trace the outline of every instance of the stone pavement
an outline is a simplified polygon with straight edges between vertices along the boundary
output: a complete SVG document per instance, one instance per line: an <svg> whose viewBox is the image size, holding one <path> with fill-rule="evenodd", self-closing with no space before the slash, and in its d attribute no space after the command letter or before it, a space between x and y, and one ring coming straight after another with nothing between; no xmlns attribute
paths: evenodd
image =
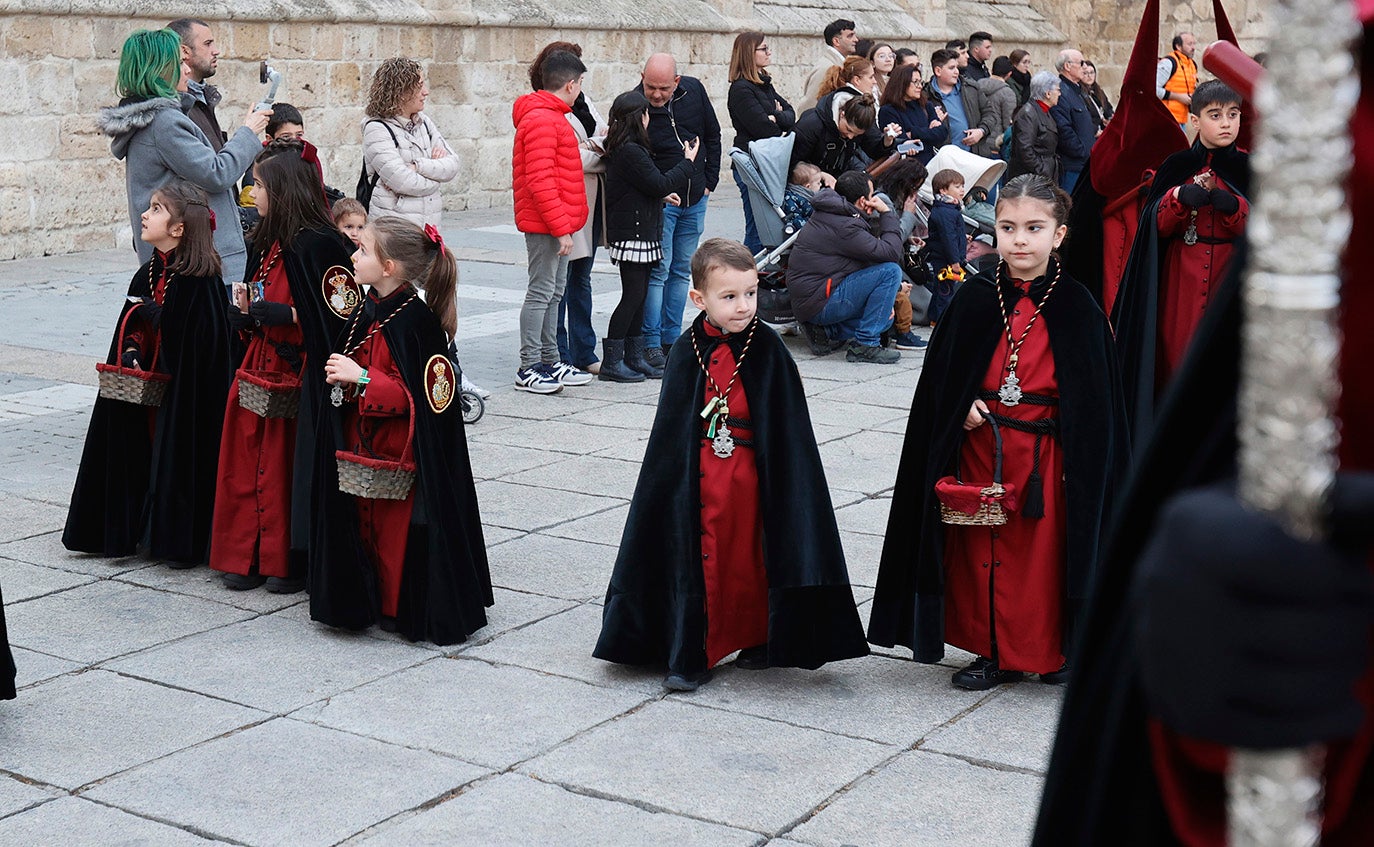
<svg viewBox="0 0 1374 847"><path fill-rule="evenodd" d="M141 558L114 560L68 554L58 540L94 394L93 360L103 355L134 257L125 249L0 265L7 338L0 348L0 574L19 673L19 700L0 704L0 845L529 845L1013 845L1027 842L1059 703L1059 690L1032 681L981 695L952 689L948 674L969 657L953 650L941 667L881 653L814 671L724 669L698 693L664 694L659 673L609 665L592 658L604 591L654 411L657 386L596 383L547 398L513 391L518 308L524 291L523 242L501 210L452 215L444 229L462 259L460 353L469 376L493 391L486 417L468 431L496 593L489 624L468 644L444 650L379 633L348 634L311 623L305 597L225 591L206 569L179 572ZM910 353L893 367L848 364L841 355L817 359L793 338L861 612L867 616L899 449L921 357ZM734 235L742 228L737 198L713 199L707 235ZM600 326L617 300L618 279L607 264L593 278Z"/></svg>

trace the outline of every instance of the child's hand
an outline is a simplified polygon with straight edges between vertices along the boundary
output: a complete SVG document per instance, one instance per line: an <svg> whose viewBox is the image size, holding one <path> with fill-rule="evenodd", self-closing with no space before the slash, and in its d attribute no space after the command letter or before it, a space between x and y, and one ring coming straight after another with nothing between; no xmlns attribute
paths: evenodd
<svg viewBox="0 0 1374 847"><path fill-rule="evenodd" d="M979 399L975 399L963 424L964 431L970 431L984 424L989 410L983 400Z"/></svg>
<svg viewBox="0 0 1374 847"><path fill-rule="evenodd" d="M330 384L357 383L363 372L362 368L353 360L342 354L335 353L330 355L325 365L326 380Z"/></svg>

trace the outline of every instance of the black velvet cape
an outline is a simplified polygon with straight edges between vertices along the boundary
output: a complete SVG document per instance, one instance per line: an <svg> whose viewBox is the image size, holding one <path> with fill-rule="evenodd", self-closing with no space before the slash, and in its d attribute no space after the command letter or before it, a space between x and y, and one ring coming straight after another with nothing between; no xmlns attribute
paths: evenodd
<svg viewBox="0 0 1374 847"><path fill-rule="evenodd" d="M1075 675L1067 691L1052 754L1033 844L1039 847L1069 847L1108 844L1124 847L1165 847L1177 844L1159 795L1146 729L1147 714L1131 632L1130 590L1138 559L1149 541L1159 510L1173 494L1234 476L1236 449L1236 390L1239 380L1241 308L1239 268L1244 266L1243 246L1201 323L1175 381L1165 395L1153 437L1138 450L1138 463L1122 496L1104 556L1104 565L1083 619L1076 650L1069 661Z"/></svg>
<svg viewBox="0 0 1374 847"><path fill-rule="evenodd" d="M412 641L427 641L440 645L460 643L487 623L485 608L494 604L491 581L456 382L458 367L448 354L449 341L435 314L417 299L380 330L410 392L415 420L413 454L417 466L413 506L396 619L398 631ZM310 552L310 603L312 620L352 630L368 627L380 618L380 597L374 565L360 543L356 499L339 491L335 449L345 449L342 409L336 409L325 396L319 408L314 487L316 518ZM425 371L432 355L446 356L455 395L443 412L435 413L426 399ZM379 304L368 296L355 318L366 328L374 318L383 320L408 299L403 293Z"/></svg>
<svg viewBox="0 0 1374 847"><path fill-rule="evenodd" d="M306 554L311 538L311 485L315 452L316 414L322 400L328 393L324 378L324 365L344 325L345 319L326 304L323 286L331 268L341 268L352 278L352 254L355 248L335 228L301 229L290 246L284 246L281 262L286 272L305 351L305 365L300 375L301 385L293 466L291 510L291 569L293 577L304 577ZM250 251L244 281L253 281L260 266L261 254L256 248Z"/></svg>
<svg viewBox="0 0 1374 847"><path fill-rule="evenodd" d="M936 663L944 656L944 533L933 488L938 479L953 472L963 436L962 425L1004 330L992 277L978 276L960 288L932 338L915 395L899 465L867 636L873 645L910 647L917 662ZM1077 610L1088 596L1117 487L1129 464L1129 445L1121 404L1119 369L1107 321L1090 292L1066 273L1045 305L1040 319L1049 333L1059 388L1059 441L1063 449L1067 512L1066 632L1071 636ZM1056 270L1052 259L1048 275L1031 284L1031 297L1040 298ZM1008 310L1024 296L1008 281L1001 283Z"/></svg>
<svg viewBox="0 0 1374 847"><path fill-rule="evenodd" d="M16 668L9 645L5 621L3 593L0 591L0 700L14 699L16 695Z"/></svg>
<svg viewBox="0 0 1374 847"><path fill-rule="evenodd" d="M63 545L70 550L112 557L132 555L139 543L146 541L150 557L185 563L202 563L208 558L221 432L232 370L225 290L220 277L187 277L174 275L166 289L162 312L157 370L173 375L161 406L157 408L156 440L150 438L147 407L99 397L95 403L63 535ZM134 276L127 293L133 297L150 297L149 275L162 272L161 258L155 254ZM134 304L124 303L106 362L119 361L119 324Z"/></svg>
<svg viewBox="0 0 1374 847"><path fill-rule="evenodd" d="M691 345L694 336L705 359L718 343L727 343L738 362L748 331L718 338L705 332L703 312L670 350L654 422L605 601L602 629L593 656L616 663L664 666L681 673L705 671L706 597L700 546L699 470L705 378ZM826 663L868 654L848 577L841 542L798 370L778 335L759 322L739 375L752 415L763 527L763 554L768 583L768 661L772 665L815 669Z"/></svg>
<svg viewBox="0 0 1374 847"><path fill-rule="evenodd" d="M1198 140L1189 150L1171 155L1160 167L1146 197L1137 232L1113 309L1112 324L1116 328L1127 416L1134 441L1144 444L1153 424L1156 406L1155 370L1157 355L1159 295L1164 259L1170 239L1160 239L1155 223L1160 203L1168 192L1186 182L1201 170L1212 152L1212 170L1233 190L1247 197L1250 190L1249 155L1233 146L1209 152Z"/></svg>

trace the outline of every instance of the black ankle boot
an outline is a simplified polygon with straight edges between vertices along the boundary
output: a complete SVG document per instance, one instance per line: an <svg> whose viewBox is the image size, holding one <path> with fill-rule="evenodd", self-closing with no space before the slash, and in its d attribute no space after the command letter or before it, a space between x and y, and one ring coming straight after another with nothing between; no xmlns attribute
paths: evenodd
<svg viewBox="0 0 1374 847"><path fill-rule="evenodd" d="M645 375L627 366L625 360L626 339L616 339L606 338L602 340L603 348L603 354L600 372L597 377L602 380L623 383L635 383L644 381Z"/></svg>
<svg viewBox="0 0 1374 847"><path fill-rule="evenodd" d="M664 372L663 368L652 363L646 357L645 337L641 336L632 336L625 339L625 365L651 379L662 379Z"/></svg>

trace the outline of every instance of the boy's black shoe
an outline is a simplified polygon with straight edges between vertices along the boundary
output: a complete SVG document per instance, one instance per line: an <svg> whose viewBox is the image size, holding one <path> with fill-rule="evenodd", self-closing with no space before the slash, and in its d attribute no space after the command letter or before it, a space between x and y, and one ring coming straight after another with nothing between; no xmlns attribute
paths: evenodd
<svg viewBox="0 0 1374 847"><path fill-rule="evenodd" d="M255 574L244 575L232 573L222 573L221 578L226 588L236 591L242 591L255 589L261 586L266 582L266 578Z"/></svg>
<svg viewBox="0 0 1374 847"><path fill-rule="evenodd" d="M395 617L382 615L377 622L379 627L383 632L394 633L398 631L397 622Z"/></svg>
<svg viewBox="0 0 1374 847"><path fill-rule="evenodd" d="M1002 671L993 659L979 657L974 662L954 674L952 678L953 685L966 690L981 691L988 690L1002 684L1018 682L1023 678L1023 673L1018 671Z"/></svg>
<svg viewBox="0 0 1374 847"><path fill-rule="evenodd" d="M1070 676L1070 670L1066 661L1065 664L1057 671L1049 673L1043 673L1039 675L1040 682L1051 685L1064 685L1068 683Z"/></svg>
<svg viewBox="0 0 1374 847"><path fill-rule="evenodd" d="M770 668L767 653L767 644L746 648L740 651L733 663L735 667L747 670L761 670Z"/></svg>
<svg viewBox="0 0 1374 847"><path fill-rule="evenodd" d="M305 580L301 578L290 578L270 577L266 579L265 591L276 594L292 594L305 590Z"/></svg>
<svg viewBox="0 0 1374 847"><path fill-rule="evenodd" d="M663 686L670 691L694 691L711 679L712 673L709 669L695 674L670 671L663 681Z"/></svg>

